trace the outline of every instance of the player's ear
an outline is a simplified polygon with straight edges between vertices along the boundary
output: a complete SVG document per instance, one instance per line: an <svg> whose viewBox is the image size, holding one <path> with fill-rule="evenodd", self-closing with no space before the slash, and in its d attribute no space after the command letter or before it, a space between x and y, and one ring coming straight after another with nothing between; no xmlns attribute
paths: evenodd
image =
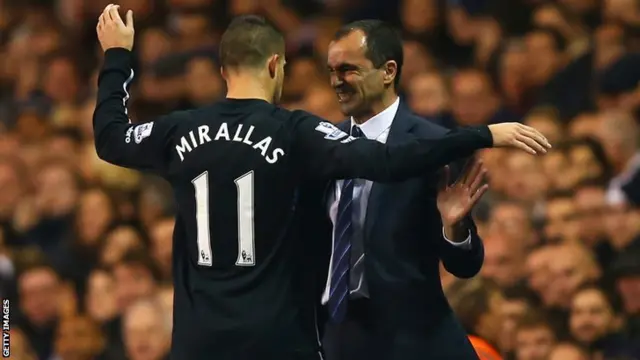
<svg viewBox="0 0 640 360"><path fill-rule="evenodd" d="M274 54L269 58L268 62L268 66L269 74L271 78L276 78L276 77L279 61L280 56L278 54Z"/></svg>
<svg viewBox="0 0 640 360"><path fill-rule="evenodd" d="M384 83L385 85L389 85L393 83L395 78L397 75L398 66L396 62L392 60L386 62L383 68L384 73L383 78Z"/></svg>
<svg viewBox="0 0 640 360"><path fill-rule="evenodd" d="M225 71L224 67L220 66L220 73L222 78L226 81L227 81L226 71Z"/></svg>

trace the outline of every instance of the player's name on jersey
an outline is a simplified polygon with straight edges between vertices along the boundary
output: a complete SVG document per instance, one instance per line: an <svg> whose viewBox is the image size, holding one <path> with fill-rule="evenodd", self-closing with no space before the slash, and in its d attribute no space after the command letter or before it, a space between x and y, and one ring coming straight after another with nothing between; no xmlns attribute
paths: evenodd
<svg viewBox="0 0 640 360"><path fill-rule="evenodd" d="M240 123L232 136L230 133L227 122L221 124L213 138L210 135L210 127L207 125L201 125L195 130L189 131L188 135L181 137L179 145L176 145L175 148L181 161L184 161L185 155L190 153L199 146L214 141L229 141L238 142L250 146L254 149L258 150L268 163L273 164L277 162L280 157L285 154L284 150L280 148L271 149L272 138L268 136L257 141L252 136L255 126L249 126L245 131Z"/></svg>

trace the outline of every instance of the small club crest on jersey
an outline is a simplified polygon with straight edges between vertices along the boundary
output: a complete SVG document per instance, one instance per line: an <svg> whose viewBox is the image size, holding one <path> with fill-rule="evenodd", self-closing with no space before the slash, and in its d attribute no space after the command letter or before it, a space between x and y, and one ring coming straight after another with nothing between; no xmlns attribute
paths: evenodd
<svg viewBox="0 0 640 360"><path fill-rule="evenodd" d="M208 263L210 260L209 256L203 251L201 251L200 255L202 259L203 262Z"/></svg>
<svg viewBox="0 0 640 360"><path fill-rule="evenodd" d="M134 139L136 143L136 144L140 144L144 138L151 136L150 135L153 127L153 123L149 121L149 123L142 124L135 127L134 132Z"/></svg>
<svg viewBox="0 0 640 360"><path fill-rule="evenodd" d="M325 134L325 139L330 140L338 140L347 136L348 134L338 128L330 122L320 122L315 129L315 130Z"/></svg>

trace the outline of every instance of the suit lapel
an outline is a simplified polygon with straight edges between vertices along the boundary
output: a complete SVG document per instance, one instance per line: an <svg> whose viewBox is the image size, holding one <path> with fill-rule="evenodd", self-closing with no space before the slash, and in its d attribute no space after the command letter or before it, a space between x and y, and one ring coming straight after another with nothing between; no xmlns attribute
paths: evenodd
<svg viewBox="0 0 640 360"><path fill-rule="evenodd" d="M364 229L365 241L367 241L374 232L379 212L382 211L381 202L384 192L385 184L373 182L368 201L365 220ZM390 129L387 139L386 144L394 145L399 144L406 140L410 135L411 124L407 115L410 115L401 102Z"/></svg>

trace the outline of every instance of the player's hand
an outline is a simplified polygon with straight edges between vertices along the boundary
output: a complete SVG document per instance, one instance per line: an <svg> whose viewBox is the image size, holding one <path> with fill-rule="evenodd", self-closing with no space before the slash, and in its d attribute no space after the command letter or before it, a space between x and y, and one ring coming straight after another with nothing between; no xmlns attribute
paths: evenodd
<svg viewBox="0 0 640 360"><path fill-rule="evenodd" d="M122 20L118 11L120 5L108 4L100 16L97 26L97 35L103 50L104 51L113 48L124 48L132 51L134 40L134 33L133 12L129 9L126 14L126 24Z"/></svg>
<svg viewBox="0 0 640 360"><path fill-rule="evenodd" d="M545 137L537 130L531 127L517 123L501 123L499 124L489 125L489 130L491 131L493 138L493 147L507 147L520 149L532 154L545 154L551 147L551 145Z"/></svg>
<svg viewBox="0 0 640 360"><path fill-rule="evenodd" d="M454 184L449 185L450 175L450 169L448 165L444 169L444 173L440 181L440 188L437 195L437 207L441 215L442 221L445 228L454 226L467 216L472 209L487 190L488 186L483 181L487 171L484 167L481 160L474 160L467 165L465 170Z"/></svg>

